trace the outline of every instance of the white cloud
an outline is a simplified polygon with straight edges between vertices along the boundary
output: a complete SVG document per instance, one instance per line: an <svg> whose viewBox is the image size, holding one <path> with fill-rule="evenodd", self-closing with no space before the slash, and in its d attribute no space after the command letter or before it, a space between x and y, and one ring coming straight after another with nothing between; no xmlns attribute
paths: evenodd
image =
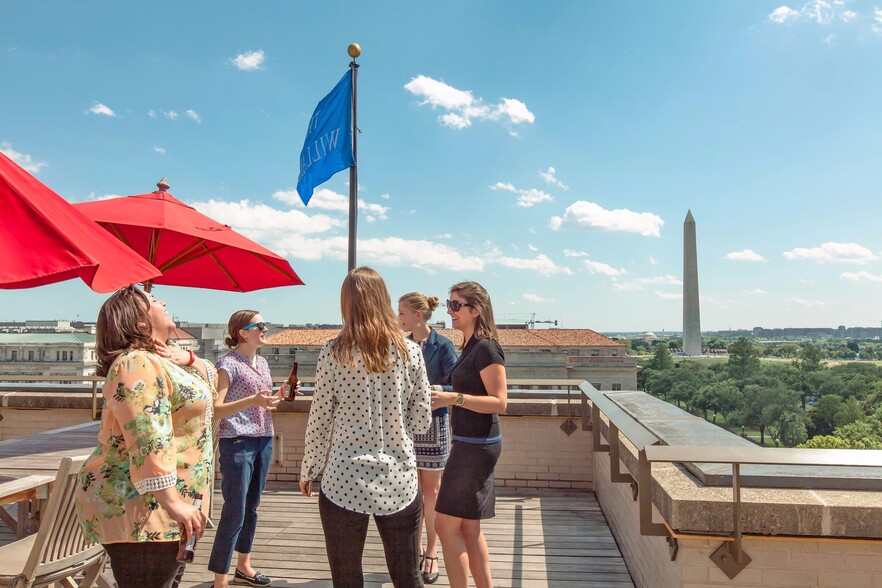
<svg viewBox="0 0 882 588"><path fill-rule="evenodd" d="M5 141L0 142L0 151L17 164L28 172L35 174L39 173L42 168L47 166L49 164L42 162L34 161L31 155L22 153L15 150L9 142Z"/></svg>
<svg viewBox="0 0 882 588"><path fill-rule="evenodd" d="M166 150L163 148L158 146L154 146L153 149L155 152L161 155L165 155L166 154Z"/></svg>
<svg viewBox="0 0 882 588"><path fill-rule="evenodd" d="M189 109L184 112L184 113L187 117L191 119L200 124L201 124L202 120L199 114L193 110Z"/></svg>
<svg viewBox="0 0 882 588"><path fill-rule="evenodd" d="M799 279L798 282L804 284L815 284L815 282L814 280L806 279Z"/></svg>
<svg viewBox="0 0 882 588"><path fill-rule="evenodd" d="M349 208L349 196L337 193L327 188L317 188L309 202L309 208L328 210L348 214ZM386 220L390 207L383 206L375 203L368 203L359 197L358 202L358 208L367 222L374 222L378 220ZM274 199L296 207L305 208L295 189L276 191L273 195Z"/></svg>
<svg viewBox="0 0 882 588"><path fill-rule="evenodd" d="M657 265L659 261L652 256L650 256L648 262L649 260L650 265Z"/></svg>
<svg viewBox="0 0 882 588"><path fill-rule="evenodd" d="M744 292L748 294L761 295L766 295L767 293L768 292L762 289L754 289L752 290L745 290Z"/></svg>
<svg viewBox="0 0 882 588"><path fill-rule="evenodd" d="M496 190L500 190L512 192L517 192L517 190L513 184L501 182L498 182L489 188Z"/></svg>
<svg viewBox="0 0 882 588"><path fill-rule="evenodd" d="M251 71L263 69L262 65L265 59L264 51L262 49L255 51L249 51L239 54L230 60L233 65L240 70L245 71Z"/></svg>
<svg viewBox="0 0 882 588"><path fill-rule="evenodd" d="M587 252L577 251L567 249L563 249L563 253L565 257L588 257L589 255Z"/></svg>
<svg viewBox="0 0 882 588"><path fill-rule="evenodd" d="M380 198L384 200L388 200L391 199L391 195L387 193L385 193L380 195Z"/></svg>
<svg viewBox="0 0 882 588"><path fill-rule="evenodd" d="M875 34L882 34L882 8L874 7L871 28Z"/></svg>
<svg viewBox="0 0 882 588"><path fill-rule="evenodd" d="M543 202L548 202L553 201L553 197L547 193L537 189L531 189L527 190L519 190L520 195L517 200L516 204L518 206L527 208Z"/></svg>
<svg viewBox="0 0 882 588"><path fill-rule="evenodd" d="M558 265L544 254L541 254L532 259L508 257L491 254L487 260L489 262L498 263L506 267L517 269L523 269L536 272L545 277L559 274L566 275L573 275L573 271L567 267Z"/></svg>
<svg viewBox="0 0 882 588"><path fill-rule="evenodd" d="M429 104L433 109L439 108L446 111L438 117L445 126L460 130L471 126L473 120L487 120L499 122L511 130L513 126L525 123L534 124L535 116L522 101L510 98L502 98L500 102L494 105L486 105L482 98L476 98L471 91L458 89L443 82L423 75L417 75L403 87L412 94L422 99L421 105Z"/></svg>
<svg viewBox="0 0 882 588"><path fill-rule="evenodd" d="M813 248L798 248L782 253L785 258L791 260L799 260L803 259L813 261L817 263L848 263L861 264L878 259L869 249L855 243L844 243L828 242Z"/></svg>
<svg viewBox="0 0 882 588"><path fill-rule="evenodd" d="M549 298L545 298L533 293L525 293L521 296L529 302L538 303L542 304L545 303L553 303L555 299Z"/></svg>
<svg viewBox="0 0 882 588"><path fill-rule="evenodd" d="M804 21L811 22L821 25L830 25L837 21L845 23L850 23L858 18L859 14L853 10L845 9L845 2L841 0L810 0L797 9L785 5L779 6L768 15L768 21L778 24L784 24L790 22Z"/></svg>
<svg viewBox="0 0 882 588"><path fill-rule="evenodd" d="M723 259L738 261L751 261L758 262L767 260L761 255L756 253L750 249L743 249L745 250L731 252L725 255Z"/></svg>
<svg viewBox="0 0 882 588"><path fill-rule="evenodd" d="M817 300L811 300L805 299L798 297L791 297L789 300L797 304L808 307L819 306L823 306L824 302Z"/></svg>
<svg viewBox="0 0 882 588"><path fill-rule="evenodd" d="M668 274L665 275L647 278L641 278L637 280L638 283L643 284L660 284L677 285L681 285L684 283L680 279L675 276Z"/></svg>
<svg viewBox="0 0 882 588"><path fill-rule="evenodd" d="M92 105L87 111L93 114L111 117L115 117L117 116L113 110L104 104L96 101Z"/></svg>
<svg viewBox="0 0 882 588"><path fill-rule="evenodd" d="M554 167L549 166L546 171L538 171L539 174L547 183L559 186L566 191L570 188L566 185L556 177L556 171Z"/></svg>
<svg viewBox="0 0 882 588"><path fill-rule="evenodd" d="M773 22L781 24L791 20L797 19L800 15L799 11L792 9L785 5L777 8L771 13L769 14L768 19Z"/></svg>
<svg viewBox="0 0 882 588"><path fill-rule="evenodd" d="M673 293L667 292L655 291L655 295L662 299L671 300L677 300L682 299L682 293Z"/></svg>
<svg viewBox="0 0 882 588"><path fill-rule="evenodd" d="M592 230L632 232L646 236L660 237L660 230L664 222L659 216L649 212L639 213L624 209L607 210L595 203L586 201L578 201L568 207L562 217L555 216L551 218L549 225L552 230L558 230L563 227L571 226L577 228Z"/></svg>
<svg viewBox="0 0 882 588"><path fill-rule="evenodd" d="M530 251L534 252L538 252L539 250L539 248L531 244L528 244L527 246Z"/></svg>
<svg viewBox="0 0 882 588"><path fill-rule="evenodd" d="M156 118L157 115L155 110L153 109L152 109L148 111L147 114L150 118Z"/></svg>
<svg viewBox="0 0 882 588"><path fill-rule="evenodd" d="M865 271L855 272L845 272L841 274L841 278L846 280L853 281L860 281L864 280L876 282L882 282L882 275L878 275Z"/></svg>
<svg viewBox="0 0 882 588"><path fill-rule="evenodd" d="M627 272L623 269L617 269L607 264L590 260L584 260L583 263L585 267L590 273L603 275L611 277L618 277L623 275Z"/></svg>
<svg viewBox="0 0 882 588"><path fill-rule="evenodd" d="M176 120L178 117L178 113L174 110L167 111L163 110L161 110L162 114L168 119L172 120Z"/></svg>

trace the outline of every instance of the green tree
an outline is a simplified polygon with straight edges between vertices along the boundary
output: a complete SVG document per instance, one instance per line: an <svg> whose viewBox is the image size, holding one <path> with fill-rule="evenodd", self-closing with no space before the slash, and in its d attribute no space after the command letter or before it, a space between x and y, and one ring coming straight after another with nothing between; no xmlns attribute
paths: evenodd
<svg viewBox="0 0 882 588"><path fill-rule="evenodd" d="M653 358L648 367L654 370L660 371L674 368L674 362L668 347L664 345L656 345L653 355Z"/></svg>
<svg viewBox="0 0 882 588"><path fill-rule="evenodd" d="M812 433L815 435L831 435L836 426L836 416L838 412L842 407L843 401L841 397L837 395L825 395L820 398L811 412L810 416L812 424Z"/></svg>
<svg viewBox="0 0 882 588"><path fill-rule="evenodd" d="M839 408L836 412L834 418L835 423L839 427L853 423L862 419L866 416L860 403L855 397L851 397L841 404Z"/></svg>
<svg viewBox="0 0 882 588"><path fill-rule="evenodd" d="M750 341L745 337L741 337L729 346L728 368L730 377L735 381L739 388L743 390L747 380L752 377L758 374L760 370L760 364L758 351Z"/></svg>
<svg viewBox="0 0 882 588"><path fill-rule="evenodd" d="M807 440L807 436L806 419L804 414L789 412L784 414L777 424L777 431L776 446L778 439L785 447L793 447Z"/></svg>
<svg viewBox="0 0 882 588"><path fill-rule="evenodd" d="M764 446L766 429L772 427L772 438L776 445L779 443L781 423L787 413L801 414L798 392L787 389L780 381L777 385L746 384L742 392L742 403L732 416L732 423L756 427L760 433L760 444Z"/></svg>

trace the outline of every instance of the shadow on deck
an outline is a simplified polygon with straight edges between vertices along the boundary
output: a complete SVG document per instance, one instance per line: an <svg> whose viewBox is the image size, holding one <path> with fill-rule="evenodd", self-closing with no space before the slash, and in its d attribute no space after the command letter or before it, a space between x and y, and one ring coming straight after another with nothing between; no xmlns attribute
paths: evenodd
<svg viewBox="0 0 882 588"><path fill-rule="evenodd" d="M483 527L490 550L492 572L496 586L540 588L545 587L629 587L633 585L619 550L593 493L565 491L519 491L503 490L497 498L497 517L484 522ZM260 508L260 519L252 558L253 566L273 579L273 586L330 587L331 583L316 498L305 498L292 490L266 489ZM386 569L382 546L375 527L371 522L363 559L367 587L391 586ZM208 530L198 547L196 560L186 570L182 587L210 587L214 576L206 568L215 530ZM442 574L436 586L448 586L442 563ZM220 506L214 512L219 518Z"/></svg>

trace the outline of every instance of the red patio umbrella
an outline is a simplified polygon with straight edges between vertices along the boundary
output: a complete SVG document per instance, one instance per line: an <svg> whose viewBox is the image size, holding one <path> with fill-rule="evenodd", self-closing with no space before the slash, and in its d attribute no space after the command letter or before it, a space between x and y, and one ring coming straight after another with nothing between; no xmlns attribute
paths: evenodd
<svg viewBox="0 0 882 588"><path fill-rule="evenodd" d="M154 284L160 284L246 292L265 288L303 284L288 262L282 257L202 214L168 193L169 186L164 178L156 186L160 189L151 193L77 204L77 208L163 272L162 276L153 280Z"/></svg>
<svg viewBox="0 0 882 588"><path fill-rule="evenodd" d="M107 293L133 283L142 282L159 276L159 270L113 238L82 213L6 156L0 153L0 272L0 288L9 289L29 288L67 280L79 277L96 292Z"/></svg>

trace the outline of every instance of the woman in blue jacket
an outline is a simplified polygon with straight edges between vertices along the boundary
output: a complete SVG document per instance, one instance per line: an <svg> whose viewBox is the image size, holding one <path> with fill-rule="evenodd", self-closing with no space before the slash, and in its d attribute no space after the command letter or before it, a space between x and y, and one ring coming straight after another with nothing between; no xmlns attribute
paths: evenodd
<svg viewBox="0 0 882 588"><path fill-rule="evenodd" d="M432 425L428 433L415 435L415 446L421 491L423 496L423 515L425 522L427 543L422 561L422 575L425 583L432 584L438 580L439 574L437 548L437 534L435 530L435 505L441 482L441 475L445 467L451 446L448 419L448 409L446 406L433 411ZM398 318L404 330L410 332L409 338L420 345L426 365L429 383L438 389L453 390L449 387L440 386L443 378L456 362L457 356L453 343L429 327L432 311L439 306L440 300L436 296L429 297L417 291L401 296L398 307Z"/></svg>

